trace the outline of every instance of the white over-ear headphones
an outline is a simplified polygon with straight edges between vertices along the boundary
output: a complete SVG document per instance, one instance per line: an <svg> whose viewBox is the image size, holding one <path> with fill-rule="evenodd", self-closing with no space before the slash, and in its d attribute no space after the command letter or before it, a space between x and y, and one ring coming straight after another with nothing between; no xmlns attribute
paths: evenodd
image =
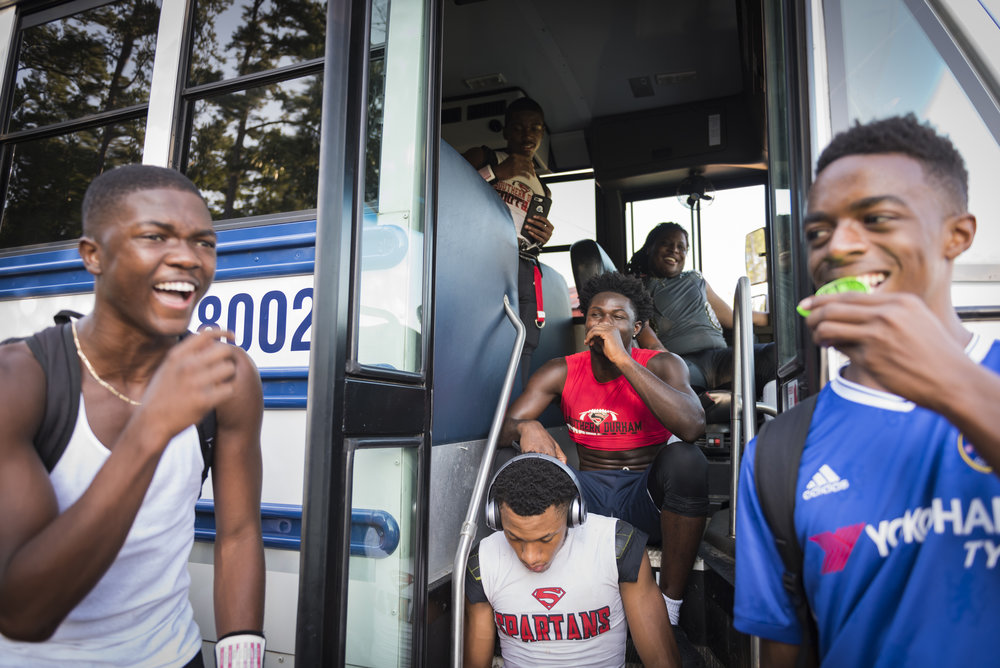
<svg viewBox="0 0 1000 668"><path fill-rule="evenodd" d="M582 489L573 469L554 457L545 454L532 452L519 455L506 462L494 475L487 489L485 512L485 520L488 527L494 531L502 531L502 526L499 505L494 501L493 488L498 477L503 470L515 462L527 459L539 459L557 466L567 474L576 488L576 494L570 503L567 514L567 523L569 527L574 527L583 523L587 516L586 504L583 498Z"/></svg>

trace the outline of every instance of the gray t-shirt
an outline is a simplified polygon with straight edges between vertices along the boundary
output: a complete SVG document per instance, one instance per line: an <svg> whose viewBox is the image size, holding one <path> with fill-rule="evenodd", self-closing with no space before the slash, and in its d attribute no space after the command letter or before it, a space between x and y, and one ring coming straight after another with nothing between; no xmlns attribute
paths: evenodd
<svg viewBox="0 0 1000 668"><path fill-rule="evenodd" d="M654 328L663 345L671 352L682 355L713 348L726 348L727 344L722 334L722 328L707 298L705 278L697 271L686 271L673 278L647 278L647 288L652 297L656 312L652 320Z"/></svg>

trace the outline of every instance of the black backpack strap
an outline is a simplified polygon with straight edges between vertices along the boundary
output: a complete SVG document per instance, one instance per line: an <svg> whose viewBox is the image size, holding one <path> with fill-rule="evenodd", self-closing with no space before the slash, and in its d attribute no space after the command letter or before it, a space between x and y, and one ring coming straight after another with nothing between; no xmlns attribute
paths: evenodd
<svg viewBox="0 0 1000 668"><path fill-rule="evenodd" d="M203 484L206 480L214 459L214 444L217 433L217 417L215 409L207 413L204 417L196 426L203 460L203 469L201 478ZM195 332L188 331L181 336L181 340Z"/></svg>
<svg viewBox="0 0 1000 668"><path fill-rule="evenodd" d="M770 527L785 569L782 578L783 585L795 610L802 629L802 640L796 666L818 665L818 632L806 598L803 581L803 551L797 539L794 523L794 516L799 466L818 395L813 395L772 421L765 423L756 438L755 483L762 512Z"/></svg>
<svg viewBox="0 0 1000 668"><path fill-rule="evenodd" d="M47 470L52 470L65 450L75 428L79 409L81 386L81 372L75 349L70 324L60 324L23 339L42 367L46 381L46 403L43 419L34 440L35 446Z"/></svg>
<svg viewBox="0 0 1000 668"><path fill-rule="evenodd" d="M201 479L203 485L213 462L214 443L217 431L217 420L215 408L213 409L196 425L204 464Z"/></svg>
<svg viewBox="0 0 1000 668"><path fill-rule="evenodd" d="M68 323L75 319L79 319L83 317L83 314L69 309L62 309L53 316L55 324L59 325Z"/></svg>
<svg viewBox="0 0 1000 668"><path fill-rule="evenodd" d="M487 146L483 145L480 148L483 152L487 164L493 169L497 167L499 163L498 157L495 150Z"/></svg>
<svg viewBox="0 0 1000 668"><path fill-rule="evenodd" d="M64 310L54 316L57 325L22 339L14 338L1 342L8 343L23 340L41 365L46 381L46 406L42 422L34 439L35 447L47 470L52 471L68 444L76 425L79 408L82 378L79 362L69 321L82 316L74 311ZM201 479L204 484L213 461L213 451L217 430L216 412L213 408L197 426L200 446L204 464Z"/></svg>

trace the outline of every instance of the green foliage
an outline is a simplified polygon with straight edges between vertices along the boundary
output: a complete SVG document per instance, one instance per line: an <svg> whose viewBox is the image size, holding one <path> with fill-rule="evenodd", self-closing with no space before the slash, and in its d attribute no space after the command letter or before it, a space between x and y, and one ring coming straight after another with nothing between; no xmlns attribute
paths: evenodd
<svg viewBox="0 0 1000 668"><path fill-rule="evenodd" d="M316 208L322 92L321 63L317 63L310 73L278 82L200 100L195 104L185 173L201 188L217 220ZM245 0L236 4L216 1L207 12L200 4L196 25L199 53L193 53L190 83L200 83L271 70L282 66L320 58L324 50L326 4L309 0ZM231 20L239 8L239 21Z"/></svg>
<svg viewBox="0 0 1000 668"><path fill-rule="evenodd" d="M282 80L190 101L190 132L183 170L203 191L215 218L220 220L316 208L318 188L326 3L315 0L198 0L195 8L190 65L186 85L195 86L311 61L313 66ZM153 0L126 0L22 31L10 126L12 132L87 118L97 113L130 108L147 103L160 5ZM74 238L80 234L80 203L89 181L108 168L141 160L145 126L140 110L108 122L45 138L24 140L8 146L10 169L0 234L0 248ZM371 205L377 203L385 76L383 50L375 47L370 68L366 124L365 199Z"/></svg>

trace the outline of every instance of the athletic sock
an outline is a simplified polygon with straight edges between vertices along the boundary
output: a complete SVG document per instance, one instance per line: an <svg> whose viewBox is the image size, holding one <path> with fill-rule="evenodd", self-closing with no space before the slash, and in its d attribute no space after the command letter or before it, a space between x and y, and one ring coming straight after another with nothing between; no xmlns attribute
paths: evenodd
<svg viewBox="0 0 1000 668"><path fill-rule="evenodd" d="M679 616L682 603L682 600L677 600L670 598L665 594L662 594L667 607L668 615L671 625L676 626L679 621Z"/></svg>

